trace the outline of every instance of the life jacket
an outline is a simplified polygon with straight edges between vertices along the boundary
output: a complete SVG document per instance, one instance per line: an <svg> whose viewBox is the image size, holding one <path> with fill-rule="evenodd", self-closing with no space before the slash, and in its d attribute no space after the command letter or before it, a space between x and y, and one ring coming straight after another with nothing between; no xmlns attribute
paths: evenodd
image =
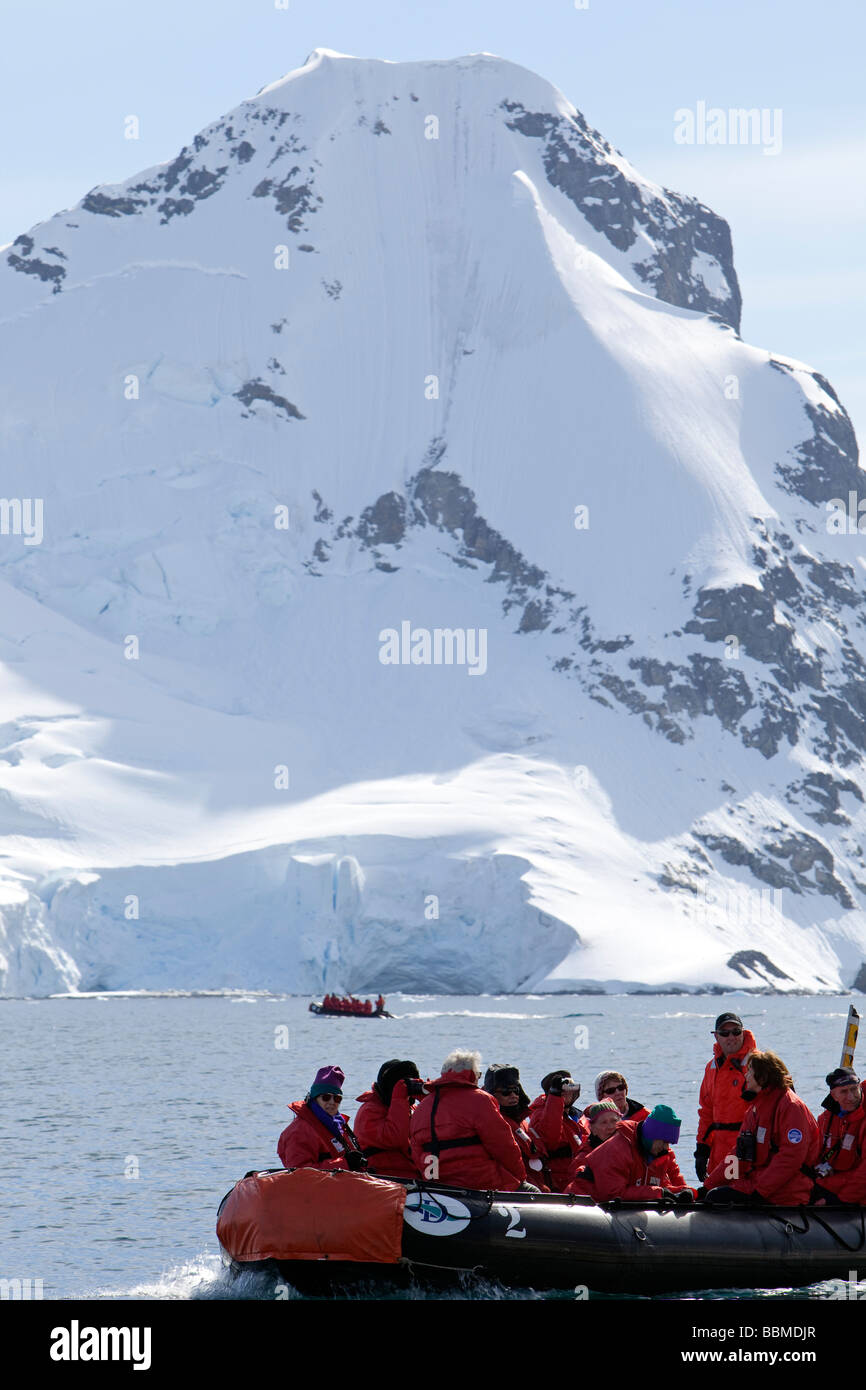
<svg viewBox="0 0 866 1390"><path fill-rule="evenodd" d="M417 1178L420 1173L411 1156L409 1141L409 1126L412 1107L404 1084L397 1083L391 1097L390 1104L386 1104L376 1085L356 1098L361 1104L355 1116L355 1136L369 1162L369 1172L392 1177Z"/></svg>
<svg viewBox="0 0 866 1390"><path fill-rule="evenodd" d="M843 1113L837 1103L829 1095L822 1104L823 1113L818 1120L820 1143L817 1164L830 1163L834 1173L847 1173L861 1163L866 1149L866 1093L858 1106L851 1112Z"/></svg>
<svg viewBox="0 0 866 1390"><path fill-rule="evenodd" d="M522 1154L526 1172L526 1180L537 1186L543 1191L551 1191L550 1176L546 1161L546 1156L543 1146L530 1129L525 1115L520 1118L513 1117L499 1110L508 1123Z"/></svg>
<svg viewBox="0 0 866 1390"><path fill-rule="evenodd" d="M278 1154L284 1167L289 1168L309 1166L323 1168L344 1168L348 1166L345 1155L351 1150L361 1153L360 1145L348 1123L348 1116L340 1115L344 1122L341 1139L334 1136L315 1114L308 1102L291 1102L289 1106L297 1118L281 1133L278 1143Z"/></svg>
<svg viewBox="0 0 866 1390"><path fill-rule="evenodd" d="M640 1143L643 1121L623 1119L619 1122L613 1136L596 1147L585 1164L579 1167L566 1191L592 1196L595 1201L604 1202L616 1198L628 1201L653 1202L664 1198L663 1189L682 1191L688 1187L671 1150L654 1157L645 1154Z"/></svg>
<svg viewBox="0 0 866 1390"><path fill-rule="evenodd" d="M428 1093L416 1107L410 1121L410 1143L413 1160L424 1178L474 1189L516 1190L525 1179L523 1156L509 1125L492 1096L478 1089L475 1072L468 1070L437 1077L427 1082Z"/></svg>
<svg viewBox="0 0 866 1390"><path fill-rule="evenodd" d="M859 1106L851 1112L843 1113L837 1102L829 1095L823 1103L822 1113L818 1120L820 1146L814 1170L815 1180L825 1193L829 1192L844 1204L866 1205L866 1093Z"/></svg>
<svg viewBox="0 0 866 1390"><path fill-rule="evenodd" d="M548 1173L551 1190L562 1193L570 1180L573 1160L589 1132L588 1122L579 1114L566 1112L562 1096L543 1094L532 1100L527 1117L527 1127L531 1135L539 1142L545 1153L545 1165Z"/></svg>
<svg viewBox="0 0 866 1390"><path fill-rule="evenodd" d="M741 1147L740 1135L753 1150L753 1158L737 1158L737 1177L731 1179L724 1169L735 1160L728 1156L707 1174L706 1187L726 1185L746 1193L755 1193L774 1205L801 1205L808 1201L812 1185L812 1168L818 1149L818 1126L805 1103L791 1089L774 1087L762 1090L748 1106L737 1141Z"/></svg>
<svg viewBox="0 0 866 1390"><path fill-rule="evenodd" d="M708 1168L713 1168L724 1159L726 1155L733 1152L748 1104L742 1098L745 1058L757 1047L752 1031L745 1029L740 1049L729 1057L725 1056L719 1043L714 1044L713 1057L706 1067L700 1090L697 1143L710 1145Z"/></svg>

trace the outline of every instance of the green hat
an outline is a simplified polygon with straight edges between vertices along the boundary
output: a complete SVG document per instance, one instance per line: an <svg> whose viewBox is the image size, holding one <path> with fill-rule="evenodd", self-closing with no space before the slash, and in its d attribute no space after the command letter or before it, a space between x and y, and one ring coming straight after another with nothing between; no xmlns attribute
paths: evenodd
<svg viewBox="0 0 866 1390"><path fill-rule="evenodd" d="M583 1112L583 1116L591 1123L600 1115L608 1112L612 1112L620 1119L621 1113L614 1101L607 1099L595 1102L587 1106Z"/></svg>

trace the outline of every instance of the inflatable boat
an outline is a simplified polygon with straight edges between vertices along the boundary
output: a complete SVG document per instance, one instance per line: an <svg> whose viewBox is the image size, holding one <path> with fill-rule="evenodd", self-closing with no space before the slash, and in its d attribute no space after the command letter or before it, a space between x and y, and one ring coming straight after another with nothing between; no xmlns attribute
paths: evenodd
<svg viewBox="0 0 866 1390"><path fill-rule="evenodd" d="M309 1004L309 1012L316 1015L343 1018L393 1018L392 1014L385 1009L375 1009L368 1013L343 1009L329 1008L324 1005L314 1001Z"/></svg>
<svg viewBox="0 0 866 1390"><path fill-rule="evenodd" d="M235 1275L247 1270L271 1272L303 1291L379 1277L401 1283L478 1276L516 1287L640 1294L727 1288L794 1287L831 1279L848 1279L866 1252L866 1208L740 1208L652 1206L613 1202L599 1207L586 1198L571 1195L481 1192L428 1183L403 1182L341 1171L298 1169L248 1173L222 1200L216 1227L225 1262Z"/></svg>

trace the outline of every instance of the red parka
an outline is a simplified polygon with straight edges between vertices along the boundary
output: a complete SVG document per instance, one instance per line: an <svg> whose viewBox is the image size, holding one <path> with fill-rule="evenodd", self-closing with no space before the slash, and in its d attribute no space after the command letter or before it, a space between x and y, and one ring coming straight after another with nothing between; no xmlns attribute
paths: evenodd
<svg viewBox="0 0 866 1390"><path fill-rule="evenodd" d="M387 1106L375 1087L357 1097L361 1103L354 1122L355 1136L369 1162L369 1172L400 1178L417 1178L420 1174L411 1157L409 1138L409 1126L412 1111L405 1080L398 1080L394 1086L390 1102Z"/></svg>
<svg viewBox="0 0 866 1390"><path fill-rule="evenodd" d="M822 1114L818 1117L819 1149L816 1164L816 1180L821 1187L832 1193L843 1203L866 1205L866 1092L859 1106L851 1112L844 1113L830 1095L824 1100ZM830 1165L832 1172L822 1173L821 1164Z"/></svg>
<svg viewBox="0 0 866 1390"><path fill-rule="evenodd" d="M756 1048L756 1042L751 1030L745 1029L741 1046L731 1057L725 1057L718 1041L714 1045L712 1060L707 1064L700 1090L697 1143L710 1145L707 1171L714 1169L728 1154L733 1152L747 1106L741 1095L744 1078L744 1061L746 1056Z"/></svg>
<svg viewBox="0 0 866 1390"><path fill-rule="evenodd" d="M348 1167L345 1157L346 1147L354 1147L350 1140L347 1145L336 1139L314 1113L307 1102L293 1102L288 1106L295 1114L296 1118L281 1134L278 1141L278 1155L285 1168L312 1167L324 1170L344 1169ZM341 1115L342 1119L348 1123L348 1116Z"/></svg>
<svg viewBox="0 0 866 1390"><path fill-rule="evenodd" d="M527 1127L546 1152L545 1164L551 1180L551 1189L556 1192L564 1192L570 1179L574 1159L578 1150L589 1134L589 1123L581 1116L574 1118L567 1113L562 1096L542 1094L531 1103L527 1118Z"/></svg>
<svg viewBox="0 0 866 1390"><path fill-rule="evenodd" d="M507 1115L503 1115L511 1130L523 1157L524 1171L524 1179L546 1192L551 1190L547 1180L545 1149L537 1135L529 1127L527 1116L519 1121Z"/></svg>
<svg viewBox="0 0 866 1390"><path fill-rule="evenodd" d="M802 1166L814 1164L818 1150L818 1126L807 1106L791 1089L772 1087L762 1090L748 1106L740 1131L754 1136L756 1158L752 1162L728 1156L707 1175L705 1187L727 1186L745 1193L756 1193L774 1206L799 1205L809 1202L813 1179L800 1171ZM732 1180L724 1170L735 1163L739 1175Z"/></svg>
<svg viewBox="0 0 866 1390"><path fill-rule="evenodd" d="M567 1191L592 1196L596 1202L604 1202L614 1198L645 1203L665 1199L663 1189L682 1191L688 1187L672 1151L650 1158L640 1148L639 1131L643 1121L622 1119L618 1124L614 1135L593 1150L587 1163L577 1172Z"/></svg>
<svg viewBox="0 0 866 1390"><path fill-rule="evenodd" d="M525 1179L523 1157L508 1122L501 1114L494 1098L478 1088L475 1074L471 1069L455 1073L451 1072L426 1083L431 1092L417 1104L410 1121L410 1142L412 1157L422 1176L432 1178L437 1175L440 1182L476 1189L516 1190ZM438 1169L430 1164L431 1157L438 1157ZM435 1140L430 1128L435 1129Z"/></svg>

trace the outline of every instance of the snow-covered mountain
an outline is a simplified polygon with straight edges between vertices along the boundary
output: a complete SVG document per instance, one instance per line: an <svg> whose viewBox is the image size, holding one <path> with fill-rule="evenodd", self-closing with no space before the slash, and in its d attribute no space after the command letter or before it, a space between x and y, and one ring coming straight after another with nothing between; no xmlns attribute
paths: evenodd
<svg viewBox="0 0 866 1390"><path fill-rule="evenodd" d="M110 988L424 989L850 987L866 959L866 583L857 509L861 479L852 427L829 382L804 365L743 343L729 229L709 208L648 182L542 78L491 55L399 65L322 51L203 131L170 163L92 192L0 253L3 454L0 472L0 819L5 838L0 876L0 981L5 994ZM854 492L849 520L827 509Z"/></svg>

